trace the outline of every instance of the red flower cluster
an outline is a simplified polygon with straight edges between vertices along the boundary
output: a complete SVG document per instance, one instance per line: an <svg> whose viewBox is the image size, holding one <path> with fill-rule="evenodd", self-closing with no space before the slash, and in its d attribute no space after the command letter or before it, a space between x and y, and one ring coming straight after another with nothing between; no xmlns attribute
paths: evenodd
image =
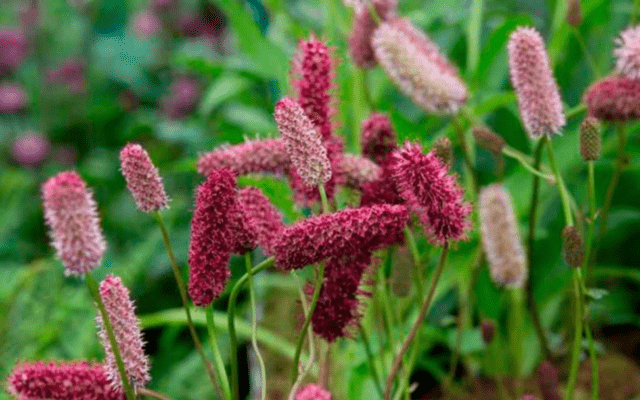
<svg viewBox="0 0 640 400"><path fill-rule="evenodd" d="M397 147L397 136L387 115L378 113L372 113L369 118L363 121L361 125L361 136L362 154L377 163L381 163L390 152L394 151Z"/></svg>
<svg viewBox="0 0 640 400"><path fill-rule="evenodd" d="M207 176L212 170L217 169L226 168L238 175L242 175L259 172L283 172L289 169L290 161L284 142L280 139L264 139L262 140L256 140L232 146L222 147L208 153L201 155L198 160L197 169L200 174Z"/></svg>
<svg viewBox="0 0 640 400"><path fill-rule="evenodd" d="M368 183L376 181L380 176L382 171L379 166L369 159L354 155L348 154L344 154L341 158L341 164L343 177L345 185L355 188L359 188Z"/></svg>
<svg viewBox="0 0 640 400"><path fill-rule="evenodd" d="M587 104L589 115L602 120L616 120L620 121L640 119L640 79L636 79L614 76L610 76L595 83L588 88L583 97L584 102Z"/></svg>

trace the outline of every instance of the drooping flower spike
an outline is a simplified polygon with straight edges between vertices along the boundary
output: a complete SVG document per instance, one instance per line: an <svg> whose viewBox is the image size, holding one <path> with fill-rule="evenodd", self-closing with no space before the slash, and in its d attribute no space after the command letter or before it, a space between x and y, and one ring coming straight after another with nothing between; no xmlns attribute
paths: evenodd
<svg viewBox="0 0 640 400"><path fill-rule="evenodd" d="M588 114L591 116L604 121L623 121L640 119L640 79L632 79L624 77L613 76L609 76L592 84L586 91L583 97L583 101L587 104Z"/></svg>
<svg viewBox="0 0 640 400"><path fill-rule="evenodd" d="M167 207L168 200L162 180L157 169L153 164L148 154L144 148L138 144L129 143L120 151L120 160L122 172L127 183L127 187L134 199L138 208L144 212L158 211Z"/></svg>
<svg viewBox="0 0 640 400"><path fill-rule="evenodd" d="M45 221L50 230L49 234L58 259L62 261L67 275L80 276L98 267L101 263L106 246L95 202L85 183L76 172L63 172L49 179L42 187L44 214Z"/></svg>
<svg viewBox="0 0 640 400"><path fill-rule="evenodd" d="M137 388L144 387L150 379L149 370L149 362L144 350L144 344L139 320L135 314L135 307L130 298L129 290L124 286L120 278L109 274L99 285L99 293L109 318L124 366L132 387ZM122 388L122 383L116 360L105 326L102 316L99 312L96 318L100 338L106 353L106 362L105 369L109 378L115 387Z"/></svg>
<svg viewBox="0 0 640 400"><path fill-rule="evenodd" d="M381 174L381 168L371 160L358 156L349 154L345 154L341 158L342 173L344 177L345 184L350 187L359 188L363 185L378 180Z"/></svg>
<svg viewBox="0 0 640 400"><path fill-rule="evenodd" d="M536 139L544 135L550 138L552 134L558 134L566 123L560 92L551 70L548 56L542 38L538 32L532 28L520 27L511 34L508 44L508 60L512 85L516 91L520 113L525 128L531 137Z"/></svg>
<svg viewBox="0 0 640 400"><path fill-rule="evenodd" d="M287 171L290 165L290 160L283 139L263 139L249 141L237 145L220 147L208 153L201 155L198 160L197 167L198 173L207 176L212 170L217 169L225 168L230 170L239 176L251 173L264 172L283 172Z"/></svg>
<svg viewBox="0 0 640 400"><path fill-rule="evenodd" d="M16 365L7 379L8 384L7 391L17 399L28 400L48 399L55 400L125 400L125 395L123 391L112 384L103 365L99 364L90 364L84 361L77 361L73 362L21 362Z"/></svg>

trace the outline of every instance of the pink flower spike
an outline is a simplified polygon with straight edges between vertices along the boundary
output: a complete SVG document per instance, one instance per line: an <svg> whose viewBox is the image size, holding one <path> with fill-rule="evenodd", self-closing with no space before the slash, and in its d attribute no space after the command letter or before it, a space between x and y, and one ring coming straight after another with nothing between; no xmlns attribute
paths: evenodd
<svg viewBox="0 0 640 400"><path fill-rule="evenodd" d="M362 7L357 13L353 23L352 30L348 40L350 54L352 59L357 66L364 69L371 69L377 65L374 50L371 45L371 38L378 25L372 17L368 7ZM395 0L373 0L373 6L376 13L383 21L390 17L395 15L397 5Z"/></svg>
<svg viewBox="0 0 640 400"><path fill-rule="evenodd" d="M372 113L369 118L363 121L361 125L361 138L362 154L379 164L389 153L397 148L397 136L387 115L378 113Z"/></svg>
<svg viewBox="0 0 640 400"><path fill-rule="evenodd" d="M131 384L135 388L143 388L150 379L148 359L144 352L144 344L139 320L135 314L135 307L130 298L129 290L124 286L120 278L109 274L99 285L99 293L109 318L118 347L126 372ZM116 387L121 388L122 383L111 344L104 326L102 315L99 313L96 318L100 338L106 353L106 371L109 378Z"/></svg>
<svg viewBox="0 0 640 400"><path fill-rule="evenodd" d="M64 362L46 362L21 362L16 365L7 379L8 383L8 392L17 399L26 400L48 399L55 400L125 400L125 394L121 389L114 387L111 383L103 365L97 364L90 364L84 361Z"/></svg>
<svg viewBox="0 0 640 400"><path fill-rule="evenodd" d="M99 220L96 204L85 184L76 172L63 172L47 180L42 187L45 224L49 227L53 246L56 250L57 258L61 260L65 268L65 274L80 276L98 267L101 263L106 246Z"/></svg>
<svg viewBox="0 0 640 400"><path fill-rule="evenodd" d="M237 176L260 172L284 172L290 167L290 160L283 139L264 139L249 141L238 145L220 147L199 157L197 167L198 173L207 176L212 170L224 168L231 170Z"/></svg>
<svg viewBox="0 0 640 400"><path fill-rule="evenodd" d="M306 384L296 395L294 400L333 400L333 397L330 392L320 386L316 384Z"/></svg>
<svg viewBox="0 0 640 400"><path fill-rule="evenodd" d="M302 268L306 266L328 258L338 258L358 253L369 252L386 247L399 241L403 236L403 230L408 221L409 215L407 210L404 206L384 204L343 210L330 214L324 214L301 221L283 230L274 245L275 265L280 269L285 271Z"/></svg>
<svg viewBox="0 0 640 400"><path fill-rule="evenodd" d="M346 185L355 188L359 188L363 185L377 180L381 174L381 168L369 159L354 155L346 154L341 158L341 167L344 177Z"/></svg>
<svg viewBox="0 0 640 400"><path fill-rule="evenodd" d="M257 244L261 246L265 253L269 255L273 254L273 244L278 238L284 227L281 213L272 205L270 201L258 188L248 187L239 191L238 196L238 202L243 209L246 217L248 226L251 231L255 232Z"/></svg>
<svg viewBox="0 0 640 400"><path fill-rule="evenodd" d="M284 98L276 104L274 116L290 157L292 163L307 186L314 186L328 181L331 177L331 168L326 150L317 131L298 103L290 98Z"/></svg>
<svg viewBox="0 0 640 400"><path fill-rule="evenodd" d="M626 77L634 79L640 78L640 25L636 26L630 27L623 31L618 39L616 39L616 43L619 47L614 50L614 55L617 59L616 64L616 68L617 72Z"/></svg>
<svg viewBox="0 0 640 400"><path fill-rule="evenodd" d="M120 160L122 172L127 183L127 187L134 199L138 208L144 212L149 212L167 208L168 200L162 180L157 169L153 164L148 154L144 148L138 144L129 143L120 151Z"/></svg>
<svg viewBox="0 0 640 400"><path fill-rule="evenodd" d="M549 137L554 133L558 134L566 123L560 92L552 73L543 40L539 33L533 28L520 27L511 34L508 45L509 65L512 84L516 91L520 113L525 128L531 137L536 139L543 135Z"/></svg>
<svg viewBox="0 0 640 400"><path fill-rule="evenodd" d="M590 86L584 94L583 99L587 106L589 115L601 120L612 121L623 121L640 119L640 79L633 79L615 76L610 76L596 82Z"/></svg>
<svg viewBox="0 0 640 400"><path fill-rule="evenodd" d="M437 157L433 151L424 156L419 145L407 142L399 151L393 153L394 161L391 168L399 193L406 202L408 208L418 216L427 233L433 235L435 242L442 244L446 241L465 239L467 231L471 228L467 218L471 211L471 206L463 201L463 192L452 175L447 175L448 168Z"/></svg>

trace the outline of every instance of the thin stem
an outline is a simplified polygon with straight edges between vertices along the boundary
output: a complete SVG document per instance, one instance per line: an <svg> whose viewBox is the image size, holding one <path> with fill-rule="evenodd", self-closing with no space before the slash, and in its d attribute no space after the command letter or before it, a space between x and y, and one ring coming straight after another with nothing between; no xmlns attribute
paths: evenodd
<svg viewBox="0 0 640 400"><path fill-rule="evenodd" d="M599 400L599 372L597 356L597 352L595 348L595 345L590 328L585 321L585 333L587 337L589 349L591 365L592 389L591 396L591 400Z"/></svg>
<svg viewBox="0 0 640 400"><path fill-rule="evenodd" d="M483 6L484 0L473 0L469 25L468 38L468 43L467 72L470 73L475 72L478 64L480 51L480 40Z"/></svg>
<svg viewBox="0 0 640 400"><path fill-rule="evenodd" d="M172 400L171 398L158 392L145 388L138 388L137 391L139 395L141 395L159 400Z"/></svg>
<svg viewBox="0 0 640 400"><path fill-rule="evenodd" d="M570 109L566 110L565 115L567 120L571 119L578 116L579 115L585 111L586 111L587 107L585 103L581 103Z"/></svg>
<svg viewBox="0 0 640 400"><path fill-rule="evenodd" d="M101 314L104 327L107 334L120 376L122 384L127 400L135 400L136 398L135 394L132 388L126 372L125 366L120 353L118 344L114 334L113 328L110 319L98 290L98 284L90 273L86 273L85 276L86 283L90 293L96 303Z"/></svg>
<svg viewBox="0 0 640 400"><path fill-rule="evenodd" d="M459 141L463 156L464 163L467 170L467 174L469 178L469 188L474 195L478 192L477 176L473 167L473 162L470 154L470 150L468 146L465 138L464 131L462 127L455 117L452 121L455 130L458 136Z"/></svg>
<svg viewBox="0 0 640 400"><path fill-rule="evenodd" d="M208 307L205 311L210 344L211 346L216 368L220 383L225 399L230 400L231 398L231 392L229 384L229 380L219 346L217 342L217 336L214 317L213 314L213 307Z"/></svg>
<svg viewBox="0 0 640 400"><path fill-rule="evenodd" d="M551 142L547 140L546 143L548 152L549 160L550 165L554 174L556 178L556 184L559 191L563 209L565 220L566 226L574 226L572 211L571 213L570 199L565 185L562 176L558 170Z"/></svg>
<svg viewBox="0 0 640 400"><path fill-rule="evenodd" d="M580 359L580 353L582 337L582 307L581 282L580 267L574 270L574 281L575 303L576 308L575 311L575 328L570 373L566 391L565 400L573 400L576 384Z"/></svg>
<svg viewBox="0 0 640 400"><path fill-rule="evenodd" d="M321 199L321 201L323 213L330 213L330 208L329 204L324 185L319 183L318 187Z"/></svg>
<svg viewBox="0 0 640 400"><path fill-rule="evenodd" d="M587 231L587 237L585 249L584 266L587 270L587 282L589 283L593 282L593 274L594 266L589 262L593 245L595 234L595 222L597 210L595 191L595 186L594 161L587 161L588 173L588 193L589 215Z"/></svg>
<svg viewBox="0 0 640 400"><path fill-rule="evenodd" d="M420 299L424 297L424 289L422 280L421 265L421 261L415 238L411 229L407 226L404 231L407 239L410 252L411 252L414 263L414 283L417 290L417 294Z"/></svg>
<svg viewBox="0 0 640 400"><path fill-rule="evenodd" d="M205 366L209 378L216 389L217 387L217 382L211 365L204 353L202 344L199 338L192 320L187 292L181 269L176 260L166 226L159 212L157 211L153 214L157 222L161 232L165 249L167 253L179 291L180 295L187 319L187 325L196 349Z"/></svg>
<svg viewBox="0 0 640 400"><path fill-rule="evenodd" d="M523 366L523 338L524 326L522 304L522 294L521 289L512 289L508 291L510 299L509 330L509 343L511 354L512 354L516 371L515 375L517 379L521 378ZM516 379L516 388L518 388L520 382Z"/></svg>
<svg viewBox="0 0 640 400"><path fill-rule="evenodd" d="M383 396L383 390L377 369L374 361L374 357L368 337L364 328L361 324L358 324L359 332L363 342L369 365L370 372L374 381L376 388L380 396Z"/></svg>
<svg viewBox="0 0 640 400"><path fill-rule="evenodd" d="M248 283L250 295L250 299L252 318L252 332L251 339L252 345L260 366L262 382L261 391L261 399L266 400L266 387L267 383L266 378L266 370L263 357L262 356L258 345L257 336L257 325L256 298L255 289L253 283L251 267L252 269L251 252L245 252L245 261L248 277Z"/></svg>
<svg viewBox="0 0 640 400"><path fill-rule="evenodd" d="M449 249L448 243L445 242L440 259L431 279L427 295L414 324L411 330L406 338L400 351L396 356L390 373L387 379L384 398L386 400L390 400L393 384L396 377L403 362L404 357L423 322L435 293L435 290L440 276L444 268L446 259Z"/></svg>
<svg viewBox="0 0 640 400"><path fill-rule="evenodd" d="M554 177L547 174L543 172L539 171L540 166L536 168L532 166L522 153L508 146L505 146L502 151L503 154L516 160L526 169L530 172L535 176L543 178L547 180L555 181ZM542 140L547 140L543 138Z"/></svg>
<svg viewBox="0 0 640 400"><path fill-rule="evenodd" d="M292 383L296 382L298 375L299 361L305 335L310 326L312 316L318 301L324 278L324 263L320 263L318 266L315 286L311 301L309 305L309 309L298 338L296 346L296 350L294 356L292 370Z"/></svg>
<svg viewBox="0 0 640 400"><path fill-rule="evenodd" d="M237 351L238 345L237 337L235 329L235 317L237 298L245 282L247 282L249 278L249 273L245 273L237 282L233 288L229 297L227 318L228 316L228 329L230 340L230 355L231 381L232 399L239 400L239 379ZM251 274L255 274L273 265L275 259L271 257L262 262L251 270Z"/></svg>
<svg viewBox="0 0 640 400"><path fill-rule="evenodd" d="M595 61L592 56L587 49L585 40L580 31L578 27L572 26L575 37L579 44L583 53L585 56L591 68L595 78L597 78L600 76L599 69Z"/></svg>
<svg viewBox="0 0 640 400"><path fill-rule="evenodd" d="M383 307L385 327L391 352L392 354L395 350L395 336L393 332L393 321L390 301L389 296L389 292L387 289L387 281L385 275L385 268L378 268L378 280L380 283L380 297ZM388 249L387 258L385 262L386 266L392 258L393 250L392 247Z"/></svg>
<svg viewBox="0 0 640 400"><path fill-rule="evenodd" d="M638 15L638 11L640 7L640 0L634 0L634 1L631 18L631 25L635 24Z"/></svg>
<svg viewBox="0 0 640 400"><path fill-rule="evenodd" d="M288 400L295 400L295 396L307 373L309 372L315 361L315 347L313 339L313 332L310 330L308 330L309 354L309 358L307 363L298 377L296 381L292 386L291 390L288 397ZM295 272L292 272L295 278L298 283L298 287L302 310L303 312L303 316L307 317L308 311L308 307L305 294L303 289L303 285Z"/></svg>

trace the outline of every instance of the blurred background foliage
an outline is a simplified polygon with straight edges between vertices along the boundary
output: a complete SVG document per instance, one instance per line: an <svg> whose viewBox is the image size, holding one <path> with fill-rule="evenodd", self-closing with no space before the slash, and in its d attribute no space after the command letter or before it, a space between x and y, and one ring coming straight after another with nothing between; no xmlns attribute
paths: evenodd
<svg viewBox="0 0 640 400"><path fill-rule="evenodd" d="M137 211L119 171L118 151L127 141L137 141L147 148L164 178L172 203L166 214L178 260L185 266L194 189L203 179L194 172L197 155L226 143L240 143L246 138L277 136L272 114L275 101L290 92L288 70L297 41L314 33L334 46L337 59L337 125L349 152L358 152L360 123L372 110L388 112L401 141L416 140L428 146L444 134L459 143L449 119L426 114L398 91L379 67L365 74L349 60L346 42L354 12L339 0L181 0L162 13L146 0L63 0L35 1L3 0L0 10L0 36L21 33L26 41L26 58L19 68L1 76L1 84L15 84L24 89L24 104L18 112L0 111L0 342L0 379L4 379L17 360L104 358L95 333L93 306L82 283L62 276L62 265L53 259L43 223L39 186L46 178L62 170L76 169L94 190L109 247L98 276L117 273L131 289L141 316L181 306L159 233L151 217ZM567 109L578 105L588 84L611 71L614 37L631 22L632 0L582 0L584 20L579 29L599 71L594 74L573 31L555 11L564 7L564 0L484 0L478 58L469 57L472 0L399 0L399 12L429 34L458 67L471 89L470 105L478 116L515 148L531 155L533 145L523 130L508 77L506 43L509 33L518 25L536 26L546 38L554 69ZM607 232L598 254L596 286L609 292L590 306L598 341L606 347L615 347L637 361L640 356L640 298L636 295L640 281L640 144L637 124L629 124L629 163L614 194ZM424 384L417 396L448 371L449 353L456 340L455 317L462 300L472 299L477 315L501 319L508 301L491 283L485 263L481 265L472 291L467 293L479 238L476 232L452 254L422 337L426 340L414 374ZM560 257L561 206L555 187L543 183L536 239L532 252L531 285L546 329L558 333L549 339L561 349L570 270ZM177 399L200 399L214 396L183 324L154 323L145 333L153 363L151 387ZM358 342L343 340L337 343L334 388L337 398L363 399L373 390L363 346ZM578 114L553 142L565 180L580 209L586 209L586 166L579 157L577 128L584 114ZM512 159L507 161L505 183L512 194L524 238L531 193L531 175ZM286 182L275 178L243 178L239 183L262 187L290 222L300 217ZM604 155L596 164L596 189L599 205L614 168L616 141L612 126L604 125ZM481 366L483 346L475 319L463 332L461 353L468 368ZM291 276L260 276L261 296L267 306L276 292L296 287ZM481 186L494 181L494 159L489 153L477 148L473 155ZM521 374L530 374L540 359L540 350L528 318L525 333L526 364ZM409 328L416 310L409 300L397 299L406 326L396 326L398 337ZM462 157L457 146L454 169L462 174ZM243 268L241 260L231 261L236 280ZM374 329L378 321L367 311L364 322ZM379 349L380 336L372 329L374 349ZM424 239L418 243L423 253L428 246ZM216 304L225 309L225 296Z"/></svg>

